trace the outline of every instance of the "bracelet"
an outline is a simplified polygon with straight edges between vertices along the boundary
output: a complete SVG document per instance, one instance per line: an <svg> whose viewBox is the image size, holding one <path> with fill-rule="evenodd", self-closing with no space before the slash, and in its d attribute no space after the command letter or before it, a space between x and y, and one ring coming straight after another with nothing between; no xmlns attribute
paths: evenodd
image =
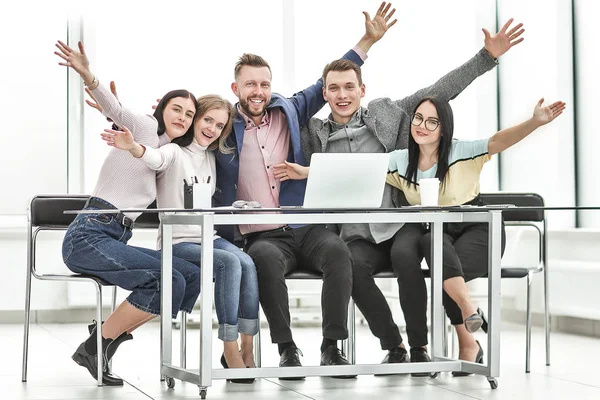
<svg viewBox="0 0 600 400"><path fill-rule="evenodd" d="M85 82L84 83L90 91L98 87L99 83L99 82L95 75L92 81L89 85L86 85Z"/></svg>

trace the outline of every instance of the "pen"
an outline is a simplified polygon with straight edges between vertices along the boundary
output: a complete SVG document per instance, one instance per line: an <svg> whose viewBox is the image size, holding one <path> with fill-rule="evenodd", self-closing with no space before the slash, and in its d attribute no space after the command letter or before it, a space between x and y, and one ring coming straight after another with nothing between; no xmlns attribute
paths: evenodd
<svg viewBox="0 0 600 400"><path fill-rule="evenodd" d="M212 176L209 176L206 183L210 183L211 177Z"/></svg>
<svg viewBox="0 0 600 400"><path fill-rule="evenodd" d="M183 177L184 185L189 186L186 179L184 178Z"/></svg>
<svg viewBox="0 0 600 400"><path fill-rule="evenodd" d="M197 176L194 176L195 183L198 183L199 182Z"/></svg>

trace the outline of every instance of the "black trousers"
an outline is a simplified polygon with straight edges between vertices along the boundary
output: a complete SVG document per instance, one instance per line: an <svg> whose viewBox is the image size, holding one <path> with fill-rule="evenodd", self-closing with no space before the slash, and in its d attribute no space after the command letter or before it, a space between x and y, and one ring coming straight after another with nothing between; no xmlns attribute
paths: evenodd
<svg viewBox="0 0 600 400"><path fill-rule="evenodd" d="M347 315L352 286L352 259L348 248L341 238L321 225L311 225L284 231L280 230L246 235L245 251L253 258L257 268L259 288L259 299L269 324L272 343L285 343L293 340L291 332L288 291L285 279L286 274L297 269L316 271L323 274L323 285L321 297L323 337L330 339L339 340L348 338L347 323Z"/></svg>
<svg viewBox="0 0 600 400"><path fill-rule="evenodd" d="M365 318L371 331L380 341L381 349L386 350L398 347L402 342L402 338L398 328L394 321L387 301L379 288L376 284L373 275L385 270L390 270L392 262L404 262L401 258L394 256L394 246L398 245L396 239L392 238L386 241L376 244L364 239L359 239L349 242L348 245L354 261L353 268L353 280L352 297L355 303Z"/></svg>
<svg viewBox="0 0 600 400"><path fill-rule="evenodd" d="M405 262L393 262L392 265L398 278L400 303L403 311L407 327L408 340L411 347L423 346L427 344L427 292L424 278L421 268L421 261L424 256L427 262L431 266L431 253L432 237L430 232L421 224L405 224L396 235L395 239L400 243L392 257L397 257ZM462 275L466 282L485 275L488 270L488 224L482 223L449 223L444 225L443 244L443 280ZM453 326L463 324L461 309L444 291L443 302L447 314ZM502 225L502 255L504 252L506 239L504 225Z"/></svg>

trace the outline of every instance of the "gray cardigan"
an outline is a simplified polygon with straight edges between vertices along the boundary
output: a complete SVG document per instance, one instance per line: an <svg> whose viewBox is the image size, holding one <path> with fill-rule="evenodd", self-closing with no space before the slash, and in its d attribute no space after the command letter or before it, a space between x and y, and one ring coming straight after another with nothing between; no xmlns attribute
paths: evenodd
<svg viewBox="0 0 600 400"><path fill-rule="evenodd" d="M362 107L362 118L364 123L377 138L387 152L407 148L410 129L410 116L416 105L423 97L434 96L447 101L452 100L477 78L497 66L497 61L483 47L473 58L444 76L432 85L402 99L393 101L389 98L381 98L370 101L366 108ZM313 153L327 152L327 147L330 134L329 124L325 124L324 120L313 118L301 130L301 146L308 164ZM402 194L399 190L395 189L391 191L393 204L397 207L407 203ZM375 243L385 239L381 239L382 235L373 235ZM388 232L384 237L394 233Z"/></svg>

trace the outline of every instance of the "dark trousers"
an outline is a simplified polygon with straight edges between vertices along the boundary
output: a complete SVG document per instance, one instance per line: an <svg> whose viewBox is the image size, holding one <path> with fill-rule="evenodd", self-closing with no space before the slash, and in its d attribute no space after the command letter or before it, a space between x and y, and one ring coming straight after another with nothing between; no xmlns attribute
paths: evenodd
<svg viewBox="0 0 600 400"><path fill-rule="evenodd" d="M397 347L403 342L398 328L394 321L387 301L379 288L376 284L373 276L382 271L391 269L391 262L403 262L401 258L392 256L395 242L394 238L384 242L376 244L364 239L358 239L347 243L354 261L353 268L353 280L352 297L355 303L365 318L372 333L380 340L381 348L386 351Z"/></svg>
<svg viewBox="0 0 600 400"><path fill-rule="evenodd" d="M420 224L405 224L395 236L395 240L401 243L393 257L398 257L406 262L398 263L391 263L398 278L400 303L405 317L409 342L411 347L423 346L427 344L427 318L426 314L427 292L424 278L421 268L421 261L424 256L427 262L431 266L431 253L432 237L430 232ZM485 275L488 270L488 224L482 223L450 223L444 224L443 245L443 280L455 277L462 276L466 282ZM453 326L463 324L461 309L444 291L443 302L447 314ZM505 247L505 232L503 224L502 231L502 254Z"/></svg>
<svg viewBox="0 0 600 400"><path fill-rule="evenodd" d="M323 274L323 285L321 297L323 337L330 339L339 340L348 338L347 323L348 306L352 288L352 260L348 248L341 238L321 225L311 225L284 231L278 230L255 234L246 235L245 249L257 266L260 302L267 318L273 343L285 343L293 340L290 325L289 301L285 275L297 269L309 270Z"/></svg>

